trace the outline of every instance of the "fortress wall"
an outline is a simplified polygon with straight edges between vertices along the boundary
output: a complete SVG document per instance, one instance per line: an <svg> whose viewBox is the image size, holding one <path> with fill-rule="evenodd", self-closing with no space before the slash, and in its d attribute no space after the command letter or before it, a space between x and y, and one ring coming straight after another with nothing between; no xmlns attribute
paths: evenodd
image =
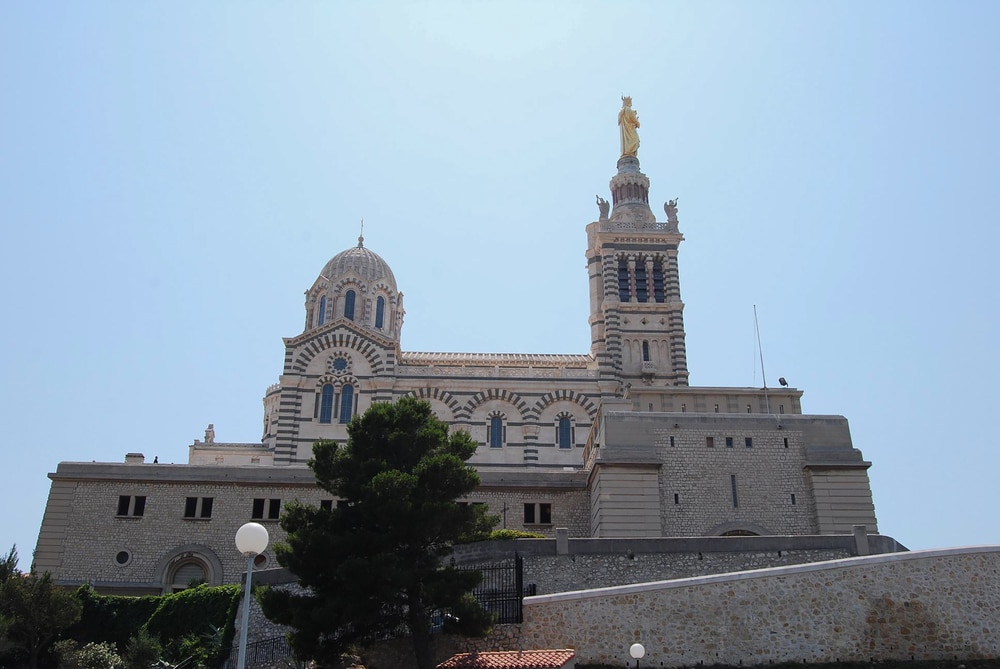
<svg viewBox="0 0 1000 669"><path fill-rule="evenodd" d="M626 660L630 643L640 642L646 647L645 666L675 666L718 663L731 665L791 661L821 662L902 659L969 659L995 657L1000 653L1000 546L982 546L848 558L818 563L539 596L526 599L521 644L526 648L575 648L579 662L619 664Z"/></svg>

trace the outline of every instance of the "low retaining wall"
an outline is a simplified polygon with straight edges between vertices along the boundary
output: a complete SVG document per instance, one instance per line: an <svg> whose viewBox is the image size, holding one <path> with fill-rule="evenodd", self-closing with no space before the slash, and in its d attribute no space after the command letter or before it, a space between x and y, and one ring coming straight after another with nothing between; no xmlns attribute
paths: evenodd
<svg viewBox="0 0 1000 669"><path fill-rule="evenodd" d="M998 657L1000 646L1000 545L888 554L744 572L531 597L526 599L520 644L524 648L575 648L580 663L603 663L619 665L626 661L630 644L640 641L646 648L645 666L690 666L698 663L739 665L789 661L804 662L965 659Z"/></svg>
<svg viewBox="0 0 1000 669"><path fill-rule="evenodd" d="M892 538L884 535L866 535L860 527L856 535L818 535L626 539L571 539L565 536L555 539L535 539L487 542L455 546L455 564L470 566L512 558L517 554L524 558L524 583L537 585L536 595L640 583L826 561L868 554L899 552L907 550Z"/></svg>

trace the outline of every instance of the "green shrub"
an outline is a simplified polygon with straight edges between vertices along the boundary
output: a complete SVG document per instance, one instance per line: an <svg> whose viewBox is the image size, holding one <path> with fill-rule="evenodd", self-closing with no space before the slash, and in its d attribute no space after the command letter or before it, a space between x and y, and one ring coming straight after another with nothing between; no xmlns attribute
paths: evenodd
<svg viewBox="0 0 1000 669"><path fill-rule="evenodd" d="M134 637L160 604L162 597L153 595L137 597L98 594L89 586L84 585L77 590L76 595L83 605L82 615L79 621L66 631L66 636L82 643L107 641L113 643L118 647L125 647L130 638Z"/></svg>
<svg viewBox="0 0 1000 669"><path fill-rule="evenodd" d="M510 529L498 529L492 531L489 535L489 540L494 541L509 540L527 538L546 538L545 535L539 533Z"/></svg>
<svg viewBox="0 0 1000 669"><path fill-rule="evenodd" d="M85 645L76 652L76 664L83 669L119 669L122 665L121 657L118 654L115 645L109 642L103 642L97 643L93 642Z"/></svg>
<svg viewBox="0 0 1000 669"><path fill-rule="evenodd" d="M216 666L222 659L221 655L231 645L234 632L233 622L240 602L241 587L237 585L211 587L203 585L159 598L161 603L143 627L146 632L163 640L170 640L163 649L168 660L181 661L193 655L203 659L204 666Z"/></svg>
<svg viewBox="0 0 1000 669"><path fill-rule="evenodd" d="M158 639L149 634L145 629L141 629L137 634L130 639L126 647L123 657L126 669L150 669L160 658L162 649Z"/></svg>

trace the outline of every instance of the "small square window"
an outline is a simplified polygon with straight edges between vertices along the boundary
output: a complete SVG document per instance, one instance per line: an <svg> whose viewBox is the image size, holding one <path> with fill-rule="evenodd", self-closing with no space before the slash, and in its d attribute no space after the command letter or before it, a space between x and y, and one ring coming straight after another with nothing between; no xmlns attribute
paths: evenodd
<svg viewBox="0 0 1000 669"><path fill-rule="evenodd" d="M752 448L753 446L753 439L750 437L746 437L745 440L745 444L746 448Z"/></svg>
<svg viewBox="0 0 1000 669"><path fill-rule="evenodd" d="M727 449L728 448L733 448L734 446L733 438L731 437L726 437L725 440Z"/></svg>
<svg viewBox="0 0 1000 669"><path fill-rule="evenodd" d="M143 517L146 499L146 496L138 496L120 495L118 499L117 516L128 517Z"/></svg>
<svg viewBox="0 0 1000 669"><path fill-rule="evenodd" d="M551 513L552 509L551 503L524 503L524 521L525 525L538 524L548 525L552 523Z"/></svg>
<svg viewBox="0 0 1000 669"><path fill-rule="evenodd" d="M320 501L320 507L322 510L331 511L333 507L333 500L329 499L325 499Z"/></svg>

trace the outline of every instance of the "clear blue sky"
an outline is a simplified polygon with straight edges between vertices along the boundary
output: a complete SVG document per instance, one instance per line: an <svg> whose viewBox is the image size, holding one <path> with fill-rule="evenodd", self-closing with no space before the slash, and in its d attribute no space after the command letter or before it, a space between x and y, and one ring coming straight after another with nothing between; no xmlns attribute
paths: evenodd
<svg viewBox="0 0 1000 669"><path fill-rule="evenodd" d="M5 456L0 475L0 549L16 543L26 568L43 512L51 472L62 460L119 462L132 450L169 462L187 462L187 447L212 421L220 441L260 440L263 392L282 370L282 337L298 335L304 322L303 295L329 257L354 244L364 217L366 245L388 261L406 298L403 350L580 353L589 350L585 225L597 216L594 194L606 195L618 154L616 118L622 93L632 95L642 123L640 157L656 205L677 196L683 234L680 264L692 385L761 385L753 338L753 304L757 305L768 382L782 376L804 391L803 411L847 415L856 445L868 459L880 529L913 549L996 542L997 404L997 263L1000 168L1000 4L993 2L540 2L446 3L274 2L11 2L0 4L0 295L3 307L0 401Z"/></svg>

